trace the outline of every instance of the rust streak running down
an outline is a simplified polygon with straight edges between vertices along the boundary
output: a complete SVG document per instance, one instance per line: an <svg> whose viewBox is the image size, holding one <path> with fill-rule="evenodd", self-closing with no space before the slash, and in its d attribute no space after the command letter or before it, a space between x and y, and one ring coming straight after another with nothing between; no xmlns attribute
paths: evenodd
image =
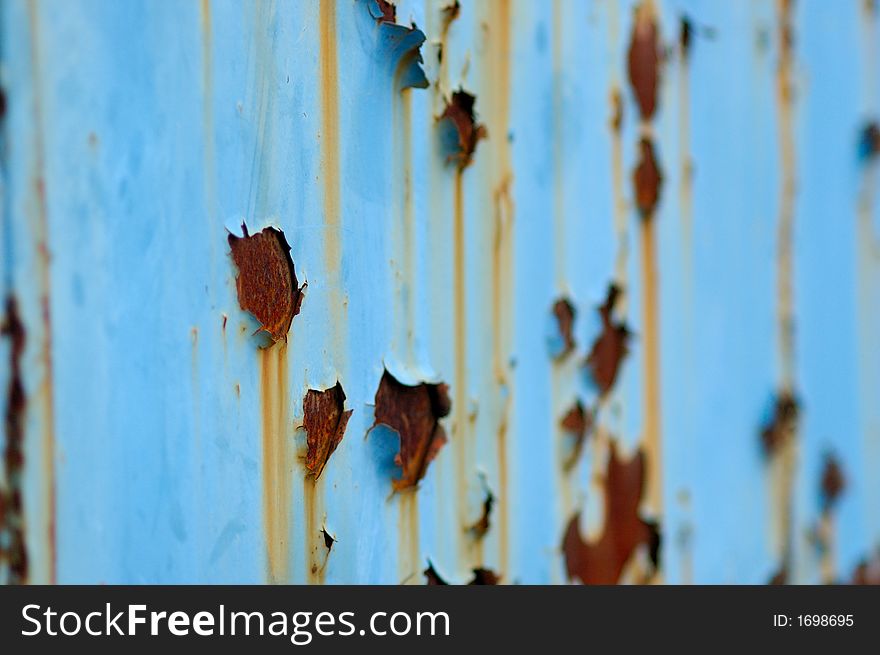
<svg viewBox="0 0 880 655"><path fill-rule="evenodd" d="M239 302L242 309L254 315L261 324L260 330L268 333L274 341L286 341L293 318L300 312L305 284L299 288L288 242L281 230L269 227L254 235L249 235L246 225L242 223L243 238L230 233L228 239L233 260L238 270L236 285Z"/></svg>
<svg viewBox="0 0 880 655"><path fill-rule="evenodd" d="M375 420L373 426L384 425L397 432L400 439L400 448L394 463L402 469L402 476L392 482L394 490L398 491L416 486L424 476L429 464L446 441L445 431L439 420L448 415L451 408L447 385L424 383L413 386L404 385L386 370L383 375L375 399Z"/></svg>
<svg viewBox="0 0 880 655"><path fill-rule="evenodd" d="M615 442L611 440L604 485L605 523L601 534L597 541L590 543L583 540L579 529L580 513L575 514L570 520L564 535L562 547L569 579L579 579L585 584L617 584L625 567L640 546L646 546L652 563L656 570L659 558L660 535L656 524L640 517L639 508L644 483L645 455L640 451L627 461L618 456Z"/></svg>
<svg viewBox="0 0 880 655"><path fill-rule="evenodd" d="M291 533L292 451L289 416L288 393L288 360L286 343L280 342L259 351L261 374L262 422L262 442L263 514L268 566L268 583L284 583L289 581L289 537Z"/></svg>

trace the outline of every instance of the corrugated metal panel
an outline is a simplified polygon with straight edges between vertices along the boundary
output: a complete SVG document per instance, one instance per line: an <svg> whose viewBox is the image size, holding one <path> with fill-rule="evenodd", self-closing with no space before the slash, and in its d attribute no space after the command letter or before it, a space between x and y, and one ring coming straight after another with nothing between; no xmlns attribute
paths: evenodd
<svg viewBox="0 0 880 655"><path fill-rule="evenodd" d="M7 447L21 435L23 474L8 454L2 477L4 577L39 582L423 582L428 561L445 580L467 582L474 568L490 569L508 583L562 583L570 571L591 579L618 578L601 533L641 543L619 580L689 583L846 580L880 542L880 314L876 136L867 127L878 118L878 9L870 2L462 2L398 2L394 28L371 2L10 2L2 6L4 117L2 267L6 312L2 362ZM244 222L251 235L270 225L283 231L305 297L285 343L254 332L260 323L240 306L227 236ZM415 490L392 491L398 439L388 426L373 427L375 396L385 369L405 383L447 383L452 413L441 421L448 438ZM317 481L306 473L303 397L339 381L351 413L344 437ZM485 128L469 164L450 154L447 104L459 89L474 95L477 122ZM612 283L621 289L597 356L608 371L627 325L629 352L606 394L585 362L604 329L599 309ZM821 486L830 453L847 480L838 502L824 501ZM623 459L644 452L644 491L638 515L633 511L641 481L632 467L607 468L613 443ZM580 426L577 402L596 421L576 459L569 430ZM406 87L419 34L427 36L420 50L428 88ZM662 536L657 572L648 557L653 522ZM13 551L18 532L26 537L27 567ZM564 339L569 307L574 311L570 350ZM656 112L649 109L656 54ZM14 404L16 379L22 383L25 405ZM605 486L616 489L606 511ZM651 153L662 181L652 179Z"/></svg>

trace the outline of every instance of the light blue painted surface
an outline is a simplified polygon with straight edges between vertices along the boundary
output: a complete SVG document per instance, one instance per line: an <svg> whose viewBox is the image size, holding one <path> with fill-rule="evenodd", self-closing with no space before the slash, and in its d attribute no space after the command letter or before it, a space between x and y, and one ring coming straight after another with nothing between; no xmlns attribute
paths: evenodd
<svg viewBox="0 0 880 655"><path fill-rule="evenodd" d="M509 583L564 582L560 540L571 513L583 508L583 532L601 527L601 449L589 445L574 473L561 472L558 420L574 397L593 397L578 366L599 330L597 314L619 257L614 203L623 201L628 243L624 275L627 320L637 337L600 423L631 449L643 436L644 360L641 253L631 182L640 127L625 68L633 3L520 1L511 4L509 125L498 124L497 71L490 66L500 29L488 2L464 2L438 64L442 1L399 3L398 23L413 21L428 35L422 53L431 88L409 90L410 132L406 136L404 101L394 92L392 51L364 0L340 0L336 6L340 225L326 227L319 5L315 2L207 3L59 1L3 3L1 76L8 100L3 180L3 291L19 297L28 334L24 379L29 396L25 491L32 580L53 579L48 524L56 516L55 579L60 582L259 582L267 580L259 345L254 320L239 309L225 231L245 220L252 232L270 223L284 229L300 279L309 281L301 314L294 319L288 347L291 460L289 581L418 583L427 558L451 581L464 582L475 565L498 570ZM772 2L658 2L661 37L669 49L652 129L664 184L656 221L661 395L663 578L666 582L764 583L779 567L770 502L771 475L757 438L778 381L776 259L781 177L776 82L778 19ZM803 405L794 493L794 581L818 581L820 559L808 536L820 512L818 489L823 453L833 450L849 479L834 518L836 573L843 580L880 540L880 272L877 192L860 229L859 198L878 176L856 156L859 129L880 114L880 20L859 2L827 3L815 0L795 4L794 125L796 176L794 271L797 388ZM384 365L409 380L445 380L467 407L445 421L450 438L417 491L417 530L400 496L390 496L394 437L373 424L372 403ZM438 148L435 118L443 111L442 94L460 86L477 95L476 111L490 132L463 175L466 390L456 390L454 172ZM340 379L354 415L318 486L317 522L339 539L324 564L320 533L307 534L300 422L305 389L330 387ZM507 172L496 141L509 136L511 293L497 328L492 317L496 192ZM563 294L576 305L578 354L560 366L547 353L551 305ZM479 517L483 480L501 499L482 547L469 540L464 528ZM611 91L623 90L621 199L615 195ZM697 26L688 63L682 68L676 43L682 12ZM508 397L506 493L502 492L497 437ZM37 179L44 180L47 266L41 265ZM689 155L694 165L689 237L682 165ZM39 308L44 270L51 310L48 334ZM412 179L411 228L405 229L405 170ZM327 234L338 234L341 261L326 260ZM41 383L51 376L51 415L40 402ZM507 548L500 543L500 512L508 515ZM54 495L43 452L54 453ZM500 386L492 365L501 357L507 384ZM315 551L324 575L310 574Z"/></svg>

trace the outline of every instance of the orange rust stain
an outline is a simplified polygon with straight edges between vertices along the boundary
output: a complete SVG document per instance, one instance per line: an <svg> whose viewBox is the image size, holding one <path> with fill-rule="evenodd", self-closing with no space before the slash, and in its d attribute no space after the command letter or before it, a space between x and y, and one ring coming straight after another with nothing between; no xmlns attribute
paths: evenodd
<svg viewBox="0 0 880 655"><path fill-rule="evenodd" d="M627 276L628 232L626 205L626 199L624 193L624 176L623 153L621 131L624 107L622 94L619 88L615 87L611 94L612 115L611 122L612 140L611 161L613 205L614 211L614 224L618 242L618 248L615 263L615 279L621 288L625 286ZM620 307L621 313L625 314L624 308Z"/></svg>
<svg viewBox="0 0 880 655"><path fill-rule="evenodd" d="M780 367L779 398L795 397L796 382L795 365L793 277L794 204L796 188L795 169L796 163L793 124L794 81L792 72L794 53L794 32L791 0L778 0L778 27L779 57L776 76L779 143L781 170L780 206L778 222L777 267L778 336ZM775 452L771 466L772 519L774 523L780 559L780 579L787 580L791 571L793 542L792 496L796 464L797 421L791 423L791 437Z"/></svg>
<svg viewBox="0 0 880 655"><path fill-rule="evenodd" d="M507 439L513 393L508 376L508 358L511 346L511 325L513 321L513 230L514 210L511 190L513 179L510 146L511 59L512 55L511 35L512 19L510 3L505 0L493 0L488 9L489 32L486 79L490 84L487 100L492 150L490 163L493 186L494 234L492 253L492 325L493 343L492 364L495 381L499 388L500 409L497 430L497 464L498 468L497 497L495 507L500 569L506 572L509 567L508 458Z"/></svg>
<svg viewBox="0 0 880 655"><path fill-rule="evenodd" d="M319 23L320 39L321 121L321 167L323 179L324 231L324 269L327 274L326 290L329 308L342 308L340 267L341 249L341 223L340 202L338 69L336 35L336 3L332 1L320 2ZM330 320L334 342L338 336L337 332L341 322L336 320Z"/></svg>
<svg viewBox="0 0 880 655"><path fill-rule="evenodd" d="M307 584L324 584L328 554L324 542L323 524L324 508L324 483L322 479L317 479L307 474L303 479L304 529L304 543L306 570L305 577Z"/></svg>
<svg viewBox="0 0 880 655"><path fill-rule="evenodd" d="M34 81L33 114L33 148L34 152L32 177L34 185L34 204L30 210L35 214L34 220L38 267L36 273L40 290L41 331L40 361L43 368L43 374L38 387L37 403L41 409L41 438L42 462L45 473L43 481L44 489L41 512L44 525L40 526L46 536L47 558L44 569L48 572L46 581L51 584L56 583L57 571L55 445L54 387L51 330L51 286L49 242L45 177L42 100L40 93L41 66L40 33L37 4L31 2L28 6L31 43L31 77Z"/></svg>
<svg viewBox="0 0 880 655"><path fill-rule="evenodd" d="M453 223L454 259L453 272L455 363L454 424L456 465L457 519L462 528L466 522L467 502L468 440L469 424L467 420L467 380L466 359L467 355L466 330L465 235L463 199L463 169L457 169L454 180L454 216Z"/></svg>
<svg viewBox="0 0 880 655"><path fill-rule="evenodd" d="M268 348L259 350L261 378L263 512L268 567L267 578L269 583L284 583L289 581L289 540L291 524L292 455L288 400L288 361L287 344L279 342Z"/></svg>
<svg viewBox="0 0 880 655"><path fill-rule="evenodd" d="M417 489L406 489L399 494L398 560L399 578L404 581L417 581L417 573L421 563L419 540L420 539L419 509Z"/></svg>
<svg viewBox="0 0 880 655"><path fill-rule="evenodd" d="M660 412L659 341L658 291L655 234L655 221L650 219L641 222L643 314L643 336L645 385L644 400L644 431L643 444L648 463L648 482L647 505L652 513L659 515L662 510L662 463Z"/></svg>

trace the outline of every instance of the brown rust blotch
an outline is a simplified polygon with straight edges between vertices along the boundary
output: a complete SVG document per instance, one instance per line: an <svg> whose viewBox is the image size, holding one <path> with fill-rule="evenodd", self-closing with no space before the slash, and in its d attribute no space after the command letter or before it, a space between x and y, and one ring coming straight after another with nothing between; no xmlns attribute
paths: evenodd
<svg viewBox="0 0 880 655"><path fill-rule="evenodd" d="M611 93L611 97L612 113L610 125L614 133L619 134L622 128L624 117L624 104L621 92L618 88L614 88Z"/></svg>
<svg viewBox="0 0 880 655"><path fill-rule="evenodd" d="M657 524L640 517L639 506L644 485L645 457L641 450L628 462L618 456L615 444L612 440L606 470L604 497L605 516L603 530L597 541L589 543L582 538L579 527L580 513L576 513L569 522L562 541L562 546L568 578L572 580L576 578L585 584L617 584L625 567L639 546L647 547L655 570L659 560L660 536Z"/></svg>
<svg viewBox="0 0 880 655"><path fill-rule="evenodd" d="M489 136L485 126L477 123L474 108L476 97L460 88L452 93L452 97L447 102L443 113L440 117L441 121L448 121L454 127L457 134L457 146L448 156L449 161L455 161L459 169L464 169L471 163L478 141Z"/></svg>
<svg viewBox="0 0 880 655"><path fill-rule="evenodd" d="M839 499L846 487L846 479L842 467L836 457L832 453L826 454L821 476L821 490L823 511L827 512L830 511Z"/></svg>
<svg viewBox="0 0 880 655"><path fill-rule="evenodd" d="M467 585L498 585L501 579L501 576L492 570L484 568L474 568L473 573L474 577Z"/></svg>
<svg viewBox="0 0 880 655"><path fill-rule="evenodd" d="M267 332L274 341L286 340L293 319L300 311L305 284L299 287L289 245L281 230L269 227L254 235L249 235L246 227L243 223L243 238L230 233L228 239L233 260L238 269L236 284L239 303L242 309L254 315L261 324L261 331Z"/></svg>
<svg viewBox="0 0 880 655"><path fill-rule="evenodd" d="M396 7L393 3L386 0L375 0L379 10L380 15L376 17L376 21L380 23L384 22L391 23L396 23Z"/></svg>
<svg viewBox="0 0 880 655"><path fill-rule="evenodd" d="M15 296L6 297L4 318L0 334L10 340L8 378L4 421L5 441L3 459L5 486L0 489L0 563L8 567L8 581L16 585L28 582L28 556L25 542L23 502L21 489L24 460L24 448L26 409L26 398L23 381L22 361L26 343L26 331L18 311L18 306Z"/></svg>
<svg viewBox="0 0 880 655"><path fill-rule="evenodd" d="M397 491L416 486L424 476L429 464L447 440L440 419L448 415L451 408L447 384L421 383L414 386L404 385L386 370L382 377L375 398L375 420L373 426L384 425L397 432L400 440L400 447L394 463L402 469L400 478L392 481L393 488Z"/></svg>
<svg viewBox="0 0 880 655"><path fill-rule="evenodd" d="M574 337L574 323L576 316L576 311L572 303L566 298L561 298L554 303L552 311L557 323L558 332L563 342L563 350L558 354L557 359L563 359L575 349L576 345Z"/></svg>
<svg viewBox="0 0 880 655"><path fill-rule="evenodd" d="M775 400L772 415L761 431L761 441L766 454L771 455L776 452L791 439L793 438L796 432L799 409L798 401L790 391L782 391Z"/></svg>
<svg viewBox="0 0 880 655"><path fill-rule="evenodd" d="M880 547L869 557L863 558L857 565L852 575L851 584L860 585L880 585Z"/></svg>
<svg viewBox="0 0 880 655"><path fill-rule="evenodd" d="M865 161L872 161L880 155L880 124L876 121L870 121L862 128L860 138L859 148L861 158Z"/></svg>
<svg viewBox="0 0 880 655"><path fill-rule="evenodd" d="M426 584L430 586L445 586L449 584L437 573L429 559L427 568L422 572L426 579Z"/></svg>
<svg viewBox="0 0 880 655"><path fill-rule="evenodd" d="M563 466L567 469L572 468L579 458L588 437L591 433L594 425L594 418L593 414L589 409L585 408L582 402L578 399L569 409L560 421L560 426L563 430L574 438L573 447Z"/></svg>
<svg viewBox="0 0 880 655"><path fill-rule="evenodd" d="M663 180L661 171L655 157L653 144L649 138L641 138L639 145L639 161L633 173L633 182L635 190L636 205L643 219L648 220L653 216L659 198Z"/></svg>
<svg viewBox="0 0 880 655"><path fill-rule="evenodd" d="M329 533L326 528L322 527L321 532L325 548L329 554L333 547L337 539Z"/></svg>
<svg viewBox="0 0 880 655"><path fill-rule="evenodd" d="M679 44L681 55L684 60L687 60L689 56L693 34L693 26L691 21L688 16L682 15L680 19L679 40Z"/></svg>
<svg viewBox="0 0 880 655"><path fill-rule="evenodd" d="M481 515L479 519L469 527L469 530L476 539L481 539L487 534L491 526L490 518L495 501L495 496L488 488L483 502Z"/></svg>
<svg viewBox="0 0 880 655"><path fill-rule="evenodd" d="M601 396L605 396L613 386L623 359L629 353L628 344L631 334L624 321L615 321L613 315L616 302L621 292L617 285L612 283L609 287L606 301L599 309L603 330L594 343L586 362L588 368Z"/></svg>
<svg viewBox="0 0 880 655"><path fill-rule="evenodd" d="M309 474L317 480L320 476L330 457L343 438L346 427L353 410L344 410L344 403L346 396L338 380L335 386L323 391L309 389L303 400L303 427L307 435L307 444L308 448L305 464Z"/></svg>
<svg viewBox="0 0 880 655"><path fill-rule="evenodd" d="M632 38L628 53L628 65L629 77L643 120L649 121L656 110L657 90L659 85L661 53L659 34L653 9L646 2L636 9Z"/></svg>

